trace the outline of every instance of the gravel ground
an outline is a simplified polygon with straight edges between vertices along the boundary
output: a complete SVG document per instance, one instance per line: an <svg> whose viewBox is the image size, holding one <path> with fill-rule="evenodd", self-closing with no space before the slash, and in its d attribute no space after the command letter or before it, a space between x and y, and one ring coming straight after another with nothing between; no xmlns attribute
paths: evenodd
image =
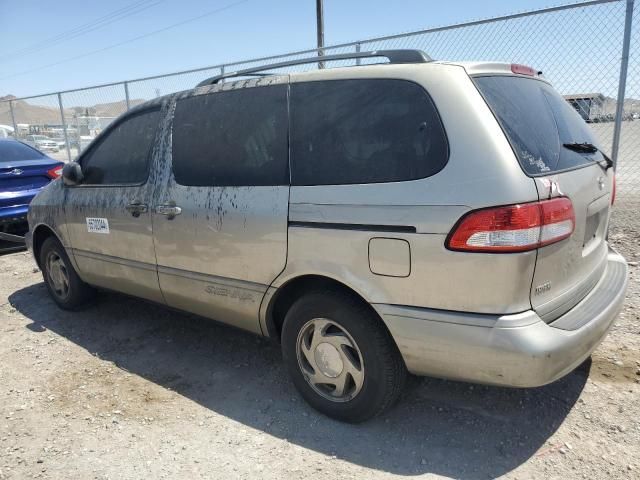
<svg viewBox="0 0 640 480"><path fill-rule="evenodd" d="M626 305L612 331L588 363L555 384L535 389L507 389L431 379L414 379L398 405L387 415L359 426L341 424L317 414L299 398L288 378L276 346L243 332L115 294L101 294L93 307L71 314L54 307L30 256L24 252L0 257L0 478L103 479L164 478L372 479L405 476L476 478L640 478L640 267L632 265ZM611 231L611 241L632 263L640 261L638 209L618 208Z"/></svg>

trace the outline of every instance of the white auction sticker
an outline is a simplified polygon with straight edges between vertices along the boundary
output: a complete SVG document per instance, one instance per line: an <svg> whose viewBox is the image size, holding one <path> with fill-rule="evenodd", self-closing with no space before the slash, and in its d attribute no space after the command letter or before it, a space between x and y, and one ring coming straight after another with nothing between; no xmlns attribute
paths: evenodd
<svg viewBox="0 0 640 480"><path fill-rule="evenodd" d="M86 220L87 227L87 231L91 233L99 233L108 234L110 233L108 221L106 218L97 218L87 217Z"/></svg>

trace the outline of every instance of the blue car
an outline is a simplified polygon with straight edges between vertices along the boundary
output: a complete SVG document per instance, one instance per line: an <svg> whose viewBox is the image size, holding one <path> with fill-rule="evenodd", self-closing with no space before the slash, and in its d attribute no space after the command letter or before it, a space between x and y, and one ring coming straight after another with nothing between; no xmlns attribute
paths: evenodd
<svg viewBox="0 0 640 480"><path fill-rule="evenodd" d="M23 235L28 229L26 218L29 204L38 192L51 182L60 176L64 163L49 157L32 147L14 139L6 139L0 138L0 234Z"/></svg>

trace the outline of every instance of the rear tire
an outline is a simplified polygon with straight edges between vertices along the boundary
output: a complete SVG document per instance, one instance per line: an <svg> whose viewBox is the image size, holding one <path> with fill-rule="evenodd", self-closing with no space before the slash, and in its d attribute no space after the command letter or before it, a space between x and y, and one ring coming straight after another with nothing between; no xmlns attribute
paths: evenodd
<svg viewBox="0 0 640 480"><path fill-rule="evenodd" d="M403 360L391 336L375 313L363 302L343 292L332 290L311 291L296 301L286 314L282 332L282 347L283 357L298 391L313 408L330 417L352 423L359 423L381 414L392 406L402 392L406 381L407 373Z"/></svg>
<svg viewBox="0 0 640 480"><path fill-rule="evenodd" d="M92 298L95 293L94 289L80 279L72 265L70 260L62 244L54 237L48 237L43 243L40 252L40 263L45 284L52 298L60 308L67 310L74 310L79 308L85 304Z"/></svg>

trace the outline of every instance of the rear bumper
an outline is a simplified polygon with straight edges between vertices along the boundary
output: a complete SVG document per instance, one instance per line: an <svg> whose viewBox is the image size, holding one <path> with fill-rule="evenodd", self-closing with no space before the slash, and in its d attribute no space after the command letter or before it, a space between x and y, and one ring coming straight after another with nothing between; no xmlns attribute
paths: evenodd
<svg viewBox="0 0 640 480"><path fill-rule="evenodd" d="M517 314L498 316L377 304L373 305L385 322L396 342L410 372L419 375L433 376L481 383L521 387L532 387L547 384L568 374L586 359L605 337L623 304L627 283L627 266L624 258L610 249L605 271L597 284L588 295L571 310L550 324L546 324L533 310Z"/></svg>

